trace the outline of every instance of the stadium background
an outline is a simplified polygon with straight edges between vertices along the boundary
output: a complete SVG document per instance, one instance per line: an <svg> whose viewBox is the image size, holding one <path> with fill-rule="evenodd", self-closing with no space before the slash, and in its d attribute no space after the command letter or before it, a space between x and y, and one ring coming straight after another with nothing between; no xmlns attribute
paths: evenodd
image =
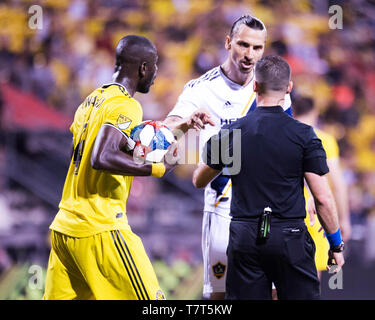
<svg viewBox="0 0 375 320"><path fill-rule="evenodd" d="M328 285L329 275L325 274L322 281L322 297L326 299L375 299L375 293L375 93L375 6L373 1L338 1L318 0L313 1L157 0L74 0L19 1L0 1L0 272L0 299L41 299L49 250L48 227L56 212L69 160L70 135L68 129L75 110L82 100L91 90L111 80L114 62L114 46L123 35L134 33L148 36L156 45L159 53L158 76L149 94L135 96L144 106L144 119L162 120L173 106L185 83L225 60L224 39L234 19L248 12L263 20L269 30L265 54L277 53L286 58L292 66L295 93L313 96L320 113L320 127L334 135L339 141L341 160L349 190L350 210L353 233L346 252L347 260L343 273L344 290L329 290ZM128 217L133 230L140 236L153 263L162 286L170 299L201 299L202 262L200 241L203 193L191 185L192 165L184 165L163 179L149 178L135 178L128 204ZM44 12L42 30L29 28L29 6L39 4ZM338 4L343 10L343 29L330 29L328 7Z"/></svg>

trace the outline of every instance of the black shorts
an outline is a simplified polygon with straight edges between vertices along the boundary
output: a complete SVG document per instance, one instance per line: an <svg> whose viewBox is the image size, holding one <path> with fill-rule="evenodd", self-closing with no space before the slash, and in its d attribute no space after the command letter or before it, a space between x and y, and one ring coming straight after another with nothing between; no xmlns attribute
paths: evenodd
<svg viewBox="0 0 375 320"><path fill-rule="evenodd" d="M228 261L228 266L226 284L226 299L272 299L272 281L276 287L278 299L320 299L320 286L314 259L315 253L315 245L302 219L294 220L285 220L272 218L269 238L265 241L260 242L257 238L258 219L251 219L244 221L231 220L229 244L227 249Z"/></svg>

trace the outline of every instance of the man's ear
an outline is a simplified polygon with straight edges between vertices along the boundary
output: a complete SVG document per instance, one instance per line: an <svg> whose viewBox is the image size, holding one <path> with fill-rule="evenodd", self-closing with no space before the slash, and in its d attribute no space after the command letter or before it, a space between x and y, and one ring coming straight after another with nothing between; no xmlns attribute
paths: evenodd
<svg viewBox="0 0 375 320"><path fill-rule="evenodd" d="M140 78L144 78L146 74L147 68L147 64L145 61L141 63L139 67L139 74Z"/></svg>
<svg viewBox="0 0 375 320"><path fill-rule="evenodd" d="M293 81L290 80L287 88L286 94L288 94L292 91L293 85Z"/></svg>
<svg viewBox="0 0 375 320"><path fill-rule="evenodd" d="M225 48L226 50L230 50L231 48L231 39L229 35L227 35L225 39Z"/></svg>
<svg viewBox="0 0 375 320"><path fill-rule="evenodd" d="M119 76L122 70L122 68L120 64L116 64L114 70L114 72L112 76L112 80L115 81Z"/></svg>
<svg viewBox="0 0 375 320"><path fill-rule="evenodd" d="M266 87L264 83L260 83L255 80L254 79L253 85L253 89L255 93L256 91L257 96L261 96L266 93Z"/></svg>
<svg viewBox="0 0 375 320"><path fill-rule="evenodd" d="M255 81L253 81L253 90L254 92L258 92L259 88L259 84Z"/></svg>

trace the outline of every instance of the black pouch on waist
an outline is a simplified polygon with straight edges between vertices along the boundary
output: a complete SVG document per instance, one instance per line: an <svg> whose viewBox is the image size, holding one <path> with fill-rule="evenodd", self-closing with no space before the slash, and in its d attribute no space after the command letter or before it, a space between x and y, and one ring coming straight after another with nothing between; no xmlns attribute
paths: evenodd
<svg viewBox="0 0 375 320"><path fill-rule="evenodd" d="M272 211L271 208L267 207L265 207L263 212L259 219L258 230L258 239L264 240L269 238L270 231L271 215Z"/></svg>

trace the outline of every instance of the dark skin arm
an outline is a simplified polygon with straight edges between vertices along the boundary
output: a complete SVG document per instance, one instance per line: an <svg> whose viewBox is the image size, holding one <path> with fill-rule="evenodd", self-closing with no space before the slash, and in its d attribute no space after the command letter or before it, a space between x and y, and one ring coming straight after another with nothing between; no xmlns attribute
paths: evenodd
<svg viewBox="0 0 375 320"><path fill-rule="evenodd" d="M150 176L152 171L152 165L149 163L145 163L139 164L135 162L132 156L124 152L127 142L127 138L117 130L110 126L102 126L98 133L91 155L91 165L94 169L108 171L114 174L118 174L128 176ZM166 167L168 171L167 164Z"/></svg>

